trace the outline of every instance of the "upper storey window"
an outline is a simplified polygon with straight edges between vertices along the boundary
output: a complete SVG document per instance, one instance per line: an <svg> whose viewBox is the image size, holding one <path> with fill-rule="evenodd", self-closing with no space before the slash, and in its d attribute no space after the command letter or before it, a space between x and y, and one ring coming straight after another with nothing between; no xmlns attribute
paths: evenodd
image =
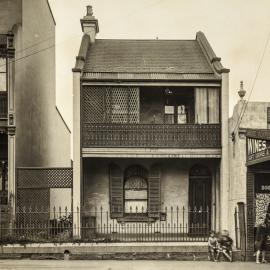
<svg viewBox="0 0 270 270"><path fill-rule="evenodd" d="M4 92L7 91L7 67L6 58L1 58L0 56L0 92Z"/></svg>
<svg viewBox="0 0 270 270"><path fill-rule="evenodd" d="M196 88L195 91L195 122L199 124L215 124L220 122L220 100L219 96L220 94L219 89L215 88Z"/></svg>
<svg viewBox="0 0 270 270"><path fill-rule="evenodd" d="M171 88L173 89L166 88L164 91L164 100L165 104L164 109L164 123L167 124L179 124L194 123L194 89L192 88L187 88L183 89Z"/></svg>
<svg viewBox="0 0 270 270"><path fill-rule="evenodd" d="M185 124L189 123L204 124L213 124L219 123L220 119L220 102L219 97L220 93L218 88L203 88L171 89L166 88L164 92L164 99L165 103L164 110L164 123L169 124Z"/></svg>

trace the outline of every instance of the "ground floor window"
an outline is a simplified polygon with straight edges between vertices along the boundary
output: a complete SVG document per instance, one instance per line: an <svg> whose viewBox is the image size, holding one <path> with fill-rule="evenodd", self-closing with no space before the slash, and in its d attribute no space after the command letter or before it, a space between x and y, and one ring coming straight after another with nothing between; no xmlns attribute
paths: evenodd
<svg viewBox="0 0 270 270"><path fill-rule="evenodd" d="M125 213L131 214L132 213L146 213L147 211L147 204L148 196L147 181L143 177L136 175L132 176L131 176L125 180L124 189L125 211Z"/></svg>
<svg viewBox="0 0 270 270"><path fill-rule="evenodd" d="M140 165L133 165L129 166L124 169L113 163L109 165L110 187L110 208L111 218L115 218L119 221L140 221L143 219L147 221L153 221L160 217L160 167L155 164L151 166L147 169Z"/></svg>

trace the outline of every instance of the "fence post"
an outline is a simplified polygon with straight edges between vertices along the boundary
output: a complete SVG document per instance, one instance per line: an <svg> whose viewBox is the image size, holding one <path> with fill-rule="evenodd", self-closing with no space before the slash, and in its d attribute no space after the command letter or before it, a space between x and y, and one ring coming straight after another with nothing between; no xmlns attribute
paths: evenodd
<svg viewBox="0 0 270 270"><path fill-rule="evenodd" d="M234 217L235 225L235 240L236 248L239 249L239 236L238 231L239 233L238 220L238 214L237 207L235 207Z"/></svg>
<svg viewBox="0 0 270 270"><path fill-rule="evenodd" d="M246 230L245 213L245 206L243 202L239 202L237 203L238 207L238 214L239 224L240 236L240 240L241 258L242 260L246 260Z"/></svg>

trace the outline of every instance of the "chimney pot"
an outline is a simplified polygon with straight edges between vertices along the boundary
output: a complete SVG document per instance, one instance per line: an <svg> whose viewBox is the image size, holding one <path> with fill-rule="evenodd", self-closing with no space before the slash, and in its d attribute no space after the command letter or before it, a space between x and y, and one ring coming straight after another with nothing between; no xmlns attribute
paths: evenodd
<svg viewBox="0 0 270 270"><path fill-rule="evenodd" d="M87 8L87 16L93 16L93 10L91 5L88 5Z"/></svg>

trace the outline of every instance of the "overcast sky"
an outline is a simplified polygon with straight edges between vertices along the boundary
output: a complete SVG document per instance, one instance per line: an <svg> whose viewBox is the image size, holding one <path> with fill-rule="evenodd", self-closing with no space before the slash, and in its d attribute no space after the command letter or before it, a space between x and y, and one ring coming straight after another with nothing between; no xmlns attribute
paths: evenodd
<svg viewBox="0 0 270 270"><path fill-rule="evenodd" d="M93 5L94 16L99 20L99 33L97 38L150 39L195 39L197 31L203 31L217 56L222 58L222 63L225 67L230 69L230 114L239 97L237 93L240 80L244 80L244 87L247 91L248 96L257 71L260 59L270 31L270 0L145 0L50 0L51 7L56 21L57 103L70 128L72 119L71 99L72 87L72 71L79 48L82 35L80 20L86 13L86 5ZM250 101L270 101L270 42L269 42L255 86Z"/></svg>

